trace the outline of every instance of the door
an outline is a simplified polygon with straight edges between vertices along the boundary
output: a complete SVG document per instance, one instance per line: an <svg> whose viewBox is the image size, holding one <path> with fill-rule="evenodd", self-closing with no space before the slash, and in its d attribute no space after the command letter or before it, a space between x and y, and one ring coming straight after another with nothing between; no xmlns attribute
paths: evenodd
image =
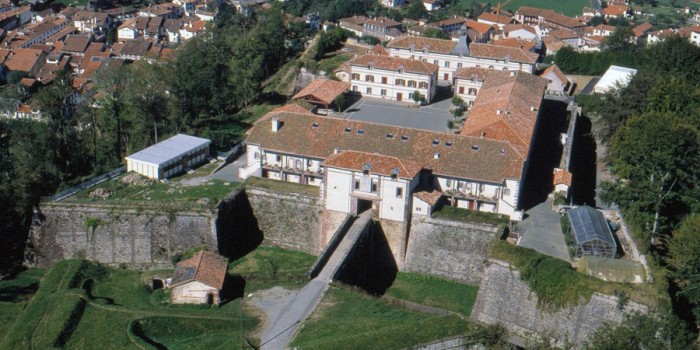
<svg viewBox="0 0 700 350"><path fill-rule="evenodd" d="M449 73L444 73L444 80L449 80Z"/></svg>
<svg viewBox="0 0 700 350"><path fill-rule="evenodd" d="M468 208L469 210L473 210L475 209L474 207L475 201L469 200L468 203Z"/></svg>
<svg viewBox="0 0 700 350"><path fill-rule="evenodd" d="M402 93L397 93L397 101L402 101Z"/></svg>

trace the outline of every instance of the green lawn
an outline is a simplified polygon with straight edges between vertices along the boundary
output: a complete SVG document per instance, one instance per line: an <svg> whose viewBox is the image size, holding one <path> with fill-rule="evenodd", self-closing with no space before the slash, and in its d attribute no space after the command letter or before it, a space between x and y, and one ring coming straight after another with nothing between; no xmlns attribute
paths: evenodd
<svg viewBox="0 0 700 350"><path fill-rule="evenodd" d="M22 272L11 279L0 280L0 344L9 331L12 324L18 315L23 310L31 296L35 293L39 286L39 282L44 273L42 269L30 269Z"/></svg>
<svg viewBox="0 0 700 350"><path fill-rule="evenodd" d="M478 223L484 223L496 225L500 225L507 224L509 220L506 216L494 213L482 212L449 206L448 204L438 210L432 213L432 217Z"/></svg>
<svg viewBox="0 0 700 350"><path fill-rule="evenodd" d="M302 286L309 282L307 274L317 257L305 253L286 250L279 248L261 246L247 255L233 262L229 266L229 273L241 275L246 281L246 292L267 288L277 285L292 287Z"/></svg>
<svg viewBox="0 0 700 350"><path fill-rule="evenodd" d="M65 202L119 204L145 204L160 205L164 204L185 209L190 206L207 207L200 200L207 198L210 207L215 206L224 197L241 184L234 182L226 182L216 179L211 179L201 185L191 186L185 186L178 183L177 177L169 184L157 182L143 186L125 184L120 180L124 177L118 177L87 189L65 200ZM89 195L99 188L108 190L110 194L106 199L92 198Z"/></svg>
<svg viewBox="0 0 700 350"><path fill-rule="evenodd" d="M396 279L390 288L386 291L386 295L396 298L407 300L421 304L444 309L462 314L466 317L469 317L478 292L478 286L466 285L419 274L398 272Z"/></svg>
<svg viewBox="0 0 700 350"><path fill-rule="evenodd" d="M591 4L589 0L512 0L504 5L502 9L517 11L519 7L523 6L536 7L536 8L549 9L559 12L571 17L575 17L577 15L581 15L583 7L591 7ZM474 0L460 0L460 3L466 8L468 8ZM498 0L493 2L491 2L494 6L498 4ZM505 1L501 1L501 3L505 3Z"/></svg>
<svg viewBox="0 0 700 350"><path fill-rule="evenodd" d="M454 316L442 316L422 314L390 307L380 300L365 294L342 287L331 286L320 305L304 325L290 346L306 349L400 349L450 336L466 333L470 326L469 322Z"/></svg>
<svg viewBox="0 0 700 350"><path fill-rule="evenodd" d="M319 194L319 187L315 186L301 184L282 181L251 176L244 182L244 186L257 187L261 188L285 193L288 192L309 196L313 196L317 197Z"/></svg>
<svg viewBox="0 0 700 350"><path fill-rule="evenodd" d="M341 65L352 58L353 58L353 55L349 53L342 53L338 51L332 53L326 54L322 59L318 61L317 66L318 71L325 71L329 76L333 76L332 72Z"/></svg>

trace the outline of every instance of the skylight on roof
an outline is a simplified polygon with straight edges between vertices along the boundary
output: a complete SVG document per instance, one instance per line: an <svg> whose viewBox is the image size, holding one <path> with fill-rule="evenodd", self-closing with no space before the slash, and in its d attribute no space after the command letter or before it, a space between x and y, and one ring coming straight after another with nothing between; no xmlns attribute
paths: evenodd
<svg viewBox="0 0 700 350"><path fill-rule="evenodd" d="M409 137L408 135L402 135L401 137L401 141L408 141Z"/></svg>
<svg viewBox="0 0 700 350"><path fill-rule="evenodd" d="M386 137L388 138L386 139L392 139L394 138L394 134L390 132L391 133L387 133Z"/></svg>
<svg viewBox="0 0 700 350"><path fill-rule="evenodd" d="M447 147L451 147L453 144L453 142L451 141L445 141L445 146Z"/></svg>
<svg viewBox="0 0 700 350"><path fill-rule="evenodd" d="M364 135L364 129L360 128L357 130L357 134L360 135Z"/></svg>
<svg viewBox="0 0 700 350"><path fill-rule="evenodd" d="M318 122L314 122L312 125L312 128L318 128L319 124Z"/></svg>
<svg viewBox="0 0 700 350"><path fill-rule="evenodd" d="M472 150L478 151L479 149L479 145L473 144L471 147Z"/></svg>
<svg viewBox="0 0 700 350"><path fill-rule="evenodd" d="M434 146L438 146L440 144L440 140L436 139L435 138L432 142L433 147Z"/></svg>
<svg viewBox="0 0 700 350"><path fill-rule="evenodd" d="M347 133L348 133L352 131L352 128L351 127L347 127L343 130Z"/></svg>
<svg viewBox="0 0 700 350"><path fill-rule="evenodd" d="M505 154L505 149L503 148L500 149L500 153L501 155Z"/></svg>

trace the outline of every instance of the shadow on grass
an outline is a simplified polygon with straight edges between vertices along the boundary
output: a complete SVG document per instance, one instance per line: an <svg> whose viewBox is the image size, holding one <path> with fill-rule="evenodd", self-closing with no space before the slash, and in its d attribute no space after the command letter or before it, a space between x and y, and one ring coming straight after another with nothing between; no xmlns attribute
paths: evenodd
<svg viewBox="0 0 700 350"><path fill-rule="evenodd" d="M220 293L221 302L220 305L223 306L236 299L244 297L246 283L245 279L239 274L234 274L232 275L227 275Z"/></svg>

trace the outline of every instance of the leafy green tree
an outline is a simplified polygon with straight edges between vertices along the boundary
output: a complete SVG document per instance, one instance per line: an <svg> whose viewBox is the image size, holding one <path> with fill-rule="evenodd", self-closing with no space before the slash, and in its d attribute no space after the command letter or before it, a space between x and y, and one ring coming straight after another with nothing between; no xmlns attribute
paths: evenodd
<svg viewBox="0 0 700 350"><path fill-rule="evenodd" d="M639 349L654 350L689 349L695 348L692 337L682 322L668 312L660 314L645 314L635 313L626 315L624 320L621 324L607 323L602 326L591 336L585 346L586 349L594 350L635 350Z"/></svg>
<svg viewBox="0 0 700 350"><path fill-rule="evenodd" d="M612 34L604 39L603 45L608 51L613 52L629 52L634 51L635 47L634 40L634 34L630 27L618 27Z"/></svg>
<svg viewBox="0 0 700 350"><path fill-rule="evenodd" d="M422 36L424 37L435 38L444 39L448 39L448 37L441 29L435 28L428 28L423 31Z"/></svg>
<svg viewBox="0 0 700 350"><path fill-rule="evenodd" d="M700 214L694 214L686 217L678 228L673 232L673 236L668 243L668 248L669 252L667 261L673 272L672 276L680 288L680 294L688 299L695 307L693 311L696 319L700 319Z"/></svg>
<svg viewBox="0 0 700 350"><path fill-rule="evenodd" d="M697 179L700 178L700 169L695 165L700 163L700 147L697 129L673 123L673 116L659 113L648 113L631 118L613 137L609 150L609 157L613 170L622 180L615 183L606 185L602 198L606 202L616 201L624 208L632 210L639 214L645 239L654 238L670 232L670 228L695 206L700 194L696 188Z"/></svg>
<svg viewBox="0 0 700 350"><path fill-rule="evenodd" d="M406 17L415 20L427 18L428 14L427 10L423 4L421 0L413 0L410 4L406 13Z"/></svg>

